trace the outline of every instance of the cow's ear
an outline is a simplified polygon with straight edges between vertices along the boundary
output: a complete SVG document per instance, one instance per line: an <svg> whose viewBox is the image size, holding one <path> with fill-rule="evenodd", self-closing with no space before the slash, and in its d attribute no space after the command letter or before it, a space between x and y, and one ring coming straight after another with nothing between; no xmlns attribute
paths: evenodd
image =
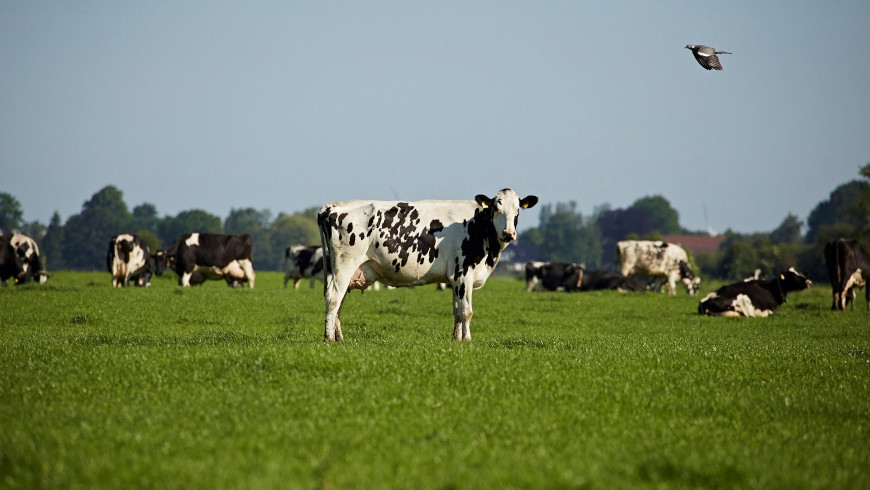
<svg viewBox="0 0 870 490"><path fill-rule="evenodd" d="M530 195L520 201L520 205L523 209L527 209L533 207L537 204L538 200L538 196Z"/></svg>
<svg viewBox="0 0 870 490"><path fill-rule="evenodd" d="M490 207L492 201L488 196L481 194L477 194L479 195L475 196L475 200L477 204L484 208L486 208Z"/></svg>

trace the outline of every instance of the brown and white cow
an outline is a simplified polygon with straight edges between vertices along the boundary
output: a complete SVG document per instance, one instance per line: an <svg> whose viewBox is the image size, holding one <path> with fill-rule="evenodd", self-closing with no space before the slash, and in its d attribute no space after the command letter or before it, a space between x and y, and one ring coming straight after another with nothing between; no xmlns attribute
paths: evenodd
<svg viewBox="0 0 870 490"><path fill-rule="evenodd" d="M621 275L626 276L634 274L656 277L660 277L667 281L669 295L676 295L676 281L682 281L690 295L697 294L701 279L694 274L689 264L686 251L678 245L660 241L644 241L626 240L617 243L617 253L620 261Z"/></svg>
<svg viewBox="0 0 870 490"><path fill-rule="evenodd" d="M517 236L516 228L520 209L533 207L539 201L535 195L521 198L511 189L502 189L493 198L480 194L472 201L427 200L414 202L358 200L325 204L319 211L318 220L324 252L325 285L324 290L326 311L324 339L328 341L341 340L342 334L339 314L348 289L363 289L377 280L389 286L404 287L443 282L450 284L453 292L454 340L471 340L470 323L472 316L472 291L483 286L496 266L503 251Z"/></svg>
<svg viewBox="0 0 870 490"><path fill-rule="evenodd" d="M840 238L835 241L827 243L824 251L825 261L829 271L829 278L832 286L833 298L832 310L845 310L847 305L851 301L851 310L855 309L855 289L865 288L865 295L868 310L870 310L870 287L866 287L865 283L870 275L870 254L855 240Z"/></svg>

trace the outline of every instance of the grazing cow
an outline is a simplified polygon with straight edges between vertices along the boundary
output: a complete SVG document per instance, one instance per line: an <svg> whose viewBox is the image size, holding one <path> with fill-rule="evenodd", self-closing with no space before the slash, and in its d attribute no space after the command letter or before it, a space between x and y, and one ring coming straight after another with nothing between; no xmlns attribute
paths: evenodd
<svg viewBox="0 0 870 490"><path fill-rule="evenodd" d="M584 273L583 269L580 265L573 263L545 262L530 262L525 265L526 291L529 292L536 288L539 284L544 289L551 291L576 291L583 278Z"/></svg>
<svg viewBox="0 0 870 490"><path fill-rule="evenodd" d="M851 301L851 311L855 310L855 288L865 288L865 295L868 310L870 310L870 287L865 287L866 280L870 275L870 255L857 241L841 238L835 241L826 244L824 252L833 294L832 310L845 310L847 305Z"/></svg>
<svg viewBox="0 0 870 490"><path fill-rule="evenodd" d="M700 284L700 278L695 276L688 262L687 254L681 246L660 241L642 241L626 240L617 243L617 253L619 257L622 276L628 276L634 273L655 277L660 277L667 281L669 295L676 295L676 282L681 279L690 295L696 294Z"/></svg>
<svg viewBox="0 0 870 490"><path fill-rule="evenodd" d="M208 279L225 279L230 286L235 286L247 280L250 288L254 287L255 274L252 263L252 240L249 234L230 235L199 233L192 233L179 236L170 247L156 254L158 264L155 273L160 275L166 267L174 270L179 277L179 285L186 287L199 284Z"/></svg>
<svg viewBox="0 0 870 490"><path fill-rule="evenodd" d="M649 290L649 286L647 283L636 276L624 276L617 272L598 270L588 270L583 273L582 281L579 286L579 291L610 290L616 290L622 292L644 292Z"/></svg>
<svg viewBox="0 0 870 490"><path fill-rule="evenodd" d="M39 249L35 241L30 237L16 232L9 237L10 242L21 262L24 272L17 283L28 282L32 279L41 284L45 283L49 276L43 269L39 254Z"/></svg>
<svg viewBox="0 0 870 490"><path fill-rule="evenodd" d="M323 247L316 245L307 246L298 244L286 248L285 255L285 262L287 266L287 271L284 280L285 289L290 279L293 279L294 289L298 289L301 278L310 278L310 288L314 287L315 278L322 278L323 262Z"/></svg>
<svg viewBox="0 0 870 490"><path fill-rule="evenodd" d="M786 299L787 293L804 290L811 287L812 283L807 277L799 273L794 268L790 268L772 280L755 280L743 281L724 286L706 296L700 303L698 309L699 314L734 317L738 316L755 317L766 317L774 313Z"/></svg>
<svg viewBox="0 0 870 490"><path fill-rule="evenodd" d="M10 241L11 237L4 235L0 235L0 281L5 288L9 279L13 278L13 284L18 285L25 281L27 272L26 271L20 257L15 248Z"/></svg>
<svg viewBox="0 0 870 490"><path fill-rule="evenodd" d="M496 266L503 250L516 238L516 228L520 208L532 208L539 201L535 195L520 199L513 190L503 189L492 198L478 194L474 201L450 201L432 200L413 202L391 201L352 201L327 203L319 210L318 221L324 252L325 285L324 290L326 311L324 339L328 341L342 340L340 310L349 289L362 289L376 281L392 286L404 287L443 282L450 283L453 292L454 340L471 340L470 323L472 316L472 290L482 287Z"/></svg>
<svg viewBox="0 0 870 490"><path fill-rule="evenodd" d="M152 259L148 245L137 236L132 234L121 234L113 237L110 241L107 253L107 267L112 276L112 287L125 287L130 285L132 279L135 285L147 287L151 285L150 279L153 271Z"/></svg>

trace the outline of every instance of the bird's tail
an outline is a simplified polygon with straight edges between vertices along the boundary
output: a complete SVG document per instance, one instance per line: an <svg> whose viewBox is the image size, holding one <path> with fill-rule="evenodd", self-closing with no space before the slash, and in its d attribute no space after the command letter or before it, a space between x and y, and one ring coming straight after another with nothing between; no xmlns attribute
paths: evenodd
<svg viewBox="0 0 870 490"><path fill-rule="evenodd" d="M717 51L714 53L719 54L732 54L734 53L722 51Z"/></svg>

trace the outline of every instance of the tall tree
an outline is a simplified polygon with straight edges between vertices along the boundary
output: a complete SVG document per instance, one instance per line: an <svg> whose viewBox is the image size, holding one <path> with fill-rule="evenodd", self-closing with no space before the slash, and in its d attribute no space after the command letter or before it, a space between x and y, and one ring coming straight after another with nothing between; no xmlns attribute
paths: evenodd
<svg viewBox="0 0 870 490"><path fill-rule="evenodd" d="M40 246L41 255L44 257L43 264L46 269L50 267L56 270L66 268L63 258L64 228L60 216L58 212L54 212L52 216Z"/></svg>
<svg viewBox="0 0 870 490"><path fill-rule="evenodd" d="M174 217L167 217L162 220L158 227L158 234L163 243L167 245L173 243L177 237L186 234L195 232L204 233L224 233L221 220L220 218L203 210L194 209L194 210L183 211Z"/></svg>
<svg viewBox="0 0 870 490"><path fill-rule="evenodd" d="M631 208L644 210L648 213L651 223L652 229L666 235L671 234L677 234L681 233L681 228L679 224L679 213L672 207L667 199L660 195L642 197L634 202Z"/></svg>
<svg viewBox="0 0 870 490"><path fill-rule="evenodd" d="M861 223L850 209L870 192L870 182L854 180L839 186L831 192L828 199L817 204L810 213L807 220L808 229L805 238L805 243L815 243L817 235L821 232L823 227L838 224L845 224L851 226L854 230L849 235L856 234Z"/></svg>
<svg viewBox="0 0 870 490"><path fill-rule="evenodd" d="M801 238L801 228L803 227L803 223L798 217L791 213L790 212L780 225L776 229L771 232L770 237L771 241L775 244L790 243L800 242Z"/></svg>
<svg viewBox="0 0 870 490"><path fill-rule="evenodd" d="M158 231L160 220L156 207L150 203L144 203L134 207L132 213L132 223L131 230L141 234L142 231L149 231L156 234Z"/></svg>
<svg viewBox="0 0 870 490"><path fill-rule="evenodd" d="M23 212L20 203L13 195L4 192L0 192L0 234L10 234L20 229L23 219Z"/></svg>
<svg viewBox="0 0 870 490"><path fill-rule="evenodd" d="M260 270L279 270L280 258L276 254L269 239L271 219L271 212L267 210L258 211L253 208L243 208L241 209L231 209L230 213L224 222L224 229L226 233L240 234L246 233L251 235L253 244L253 258L256 268Z"/></svg>
<svg viewBox="0 0 870 490"><path fill-rule="evenodd" d="M601 262L600 234L593 220L585 220L580 212L576 211L576 202L572 201L568 203L557 203L554 211L552 205L545 205L541 208L538 228L541 239L541 260L584 263L587 268L597 268Z"/></svg>
<svg viewBox="0 0 870 490"><path fill-rule="evenodd" d="M121 233L128 232L132 221L132 217L123 198L122 192L112 185L105 187L96 193L83 205L81 213L71 216L65 224L63 248L63 259L65 266L72 269L97 270L105 268L105 256L108 244L112 236Z"/></svg>
<svg viewBox="0 0 870 490"><path fill-rule="evenodd" d="M284 266L284 251L288 246L297 244L310 245L320 245L319 231L315 220L301 213L287 214L282 212L272 223L270 228L269 241L273 260L272 270L282 270Z"/></svg>

